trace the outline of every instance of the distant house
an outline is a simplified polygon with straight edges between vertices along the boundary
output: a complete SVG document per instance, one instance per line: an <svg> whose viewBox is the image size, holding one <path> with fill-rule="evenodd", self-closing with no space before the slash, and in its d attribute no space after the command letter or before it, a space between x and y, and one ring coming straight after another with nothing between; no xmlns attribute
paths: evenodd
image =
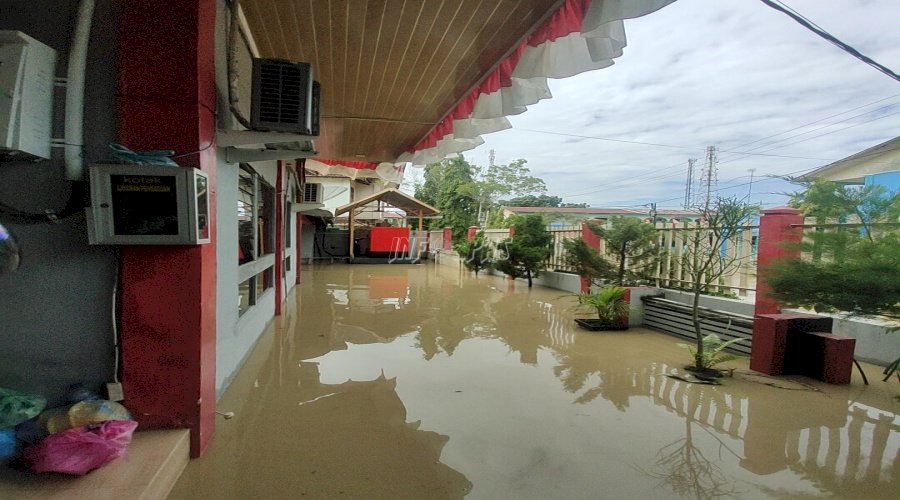
<svg viewBox="0 0 900 500"><path fill-rule="evenodd" d="M803 180L823 179L847 184L864 185L881 185L892 191L900 190L900 136L819 168L798 178Z"/></svg>
<svg viewBox="0 0 900 500"><path fill-rule="evenodd" d="M652 217L648 208L637 209L621 208L590 207L586 208L530 207L502 207L503 215L507 217L514 214L518 215L545 214L549 224L556 227L580 224L584 219L609 219L615 216L622 216L648 219ZM656 215L656 221L667 222L673 220L695 220L700 216L697 212L673 209L658 209Z"/></svg>

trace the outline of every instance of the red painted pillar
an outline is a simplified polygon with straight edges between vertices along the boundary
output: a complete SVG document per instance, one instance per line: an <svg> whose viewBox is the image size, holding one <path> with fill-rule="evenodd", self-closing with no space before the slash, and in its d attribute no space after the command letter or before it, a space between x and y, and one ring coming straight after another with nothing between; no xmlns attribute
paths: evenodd
<svg viewBox="0 0 900 500"><path fill-rule="evenodd" d="M214 432L215 416L216 306L216 210L210 213L212 243L194 246L125 246L121 248L121 319L122 377L126 399L125 403L143 428L184 427L191 428L191 452L194 457L201 455ZM184 167L200 168L209 175L210 206L215 208L216 182L214 43L216 0L137 0L124 3L119 35L118 70L118 106L120 143L137 150L171 149L180 154L191 153L176 160Z"/></svg>
<svg viewBox="0 0 900 500"><path fill-rule="evenodd" d="M443 228L443 250L452 250L452 228Z"/></svg>
<svg viewBox="0 0 900 500"><path fill-rule="evenodd" d="M275 197L275 262L274 269L275 279L274 283L275 287L275 315L281 315L285 298L284 266L285 248L285 217L290 216L285 211L285 200L286 162L282 161L277 161L277 167Z"/></svg>
<svg viewBox="0 0 900 500"><path fill-rule="evenodd" d="M766 282L766 274L770 266L780 259L800 257L800 250L791 246L800 242L802 238L802 228L792 227L793 224L802 224L804 218L801 210L785 207L779 207L761 211L758 240L756 296L754 314L776 314L781 312L780 304L768 296L769 288Z"/></svg>
<svg viewBox="0 0 900 500"><path fill-rule="evenodd" d="M468 241L472 241L474 240L479 229L479 227L475 226L470 226L467 231L467 239Z"/></svg>
<svg viewBox="0 0 900 500"><path fill-rule="evenodd" d="M302 280L301 276L303 253L303 241L302 237L303 231L303 222L305 217L298 212L296 219L296 263L295 267L296 271L295 276L295 284L300 284Z"/></svg>
<svg viewBox="0 0 900 500"><path fill-rule="evenodd" d="M589 223L583 221L581 228L582 238L589 247L599 251L601 247L601 238L591 230ZM591 280L589 276L581 276L581 292L586 293L590 292Z"/></svg>

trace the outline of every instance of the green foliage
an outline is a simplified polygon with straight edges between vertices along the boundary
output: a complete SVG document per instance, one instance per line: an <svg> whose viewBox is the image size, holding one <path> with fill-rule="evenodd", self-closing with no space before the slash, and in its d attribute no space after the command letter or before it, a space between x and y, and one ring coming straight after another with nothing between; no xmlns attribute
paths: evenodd
<svg viewBox="0 0 900 500"><path fill-rule="evenodd" d="M507 200L500 201L500 205L510 207L560 207L562 201L562 197L540 194L542 195L526 195L520 196Z"/></svg>
<svg viewBox="0 0 900 500"><path fill-rule="evenodd" d="M743 358L740 356L722 351L728 347L744 340L745 339L738 338L727 341L722 341L716 334L711 334L703 337L700 343L702 349L694 345L684 344L678 344L679 346L688 350L693 358L695 363L694 368L701 370L709 369L720 363Z"/></svg>
<svg viewBox="0 0 900 500"><path fill-rule="evenodd" d="M598 293L583 293L578 295L578 305L585 308L588 308L597 314L597 318L605 325L618 325L627 320L628 315L630 308L629 304L623 299L627 289L614 286L601 289Z"/></svg>
<svg viewBox="0 0 900 500"><path fill-rule="evenodd" d="M480 271L491 267L492 263L494 249L486 238L483 232L478 232L473 240L468 240L457 243L454 248L462 260L466 268L474 272L477 276Z"/></svg>
<svg viewBox="0 0 900 500"><path fill-rule="evenodd" d="M614 258L618 268L615 278L616 283L620 285L629 284L642 284L648 282L654 270L658 255L657 240L657 232L653 225L648 224L637 218L616 216L611 219L609 229L589 222L590 229L604 239L606 252Z"/></svg>
<svg viewBox="0 0 900 500"><path fill-rule="evenodd" d="M498 198L508 196L522 196L535 193L542 194L546 192L546 186L543 180L530 174L530 169L525 165L527 161L523 159L518 159L506 164L496 164L486 167L474 166L474 182L467 186L463 186L463 193L475 199L478 207L477 218L479 222L487 219L492 212L496 211Z"/></svg>
<svg viewBox="0 0 900 500"><path fill-rule="evenodd" d="M502 210L494 210L489 213L485 224L487 228L494 229L504 228L508 228L512 225L513 221L513 216L505 217Z"/></svg>
<svg viewBox="0 0 900 500"><path fill-rule="evenodd" d="M800 245L800 249L810 255L808 259L784 260L775 264L767 276L772 296L785 304L813 309L822 312L843 312L863 316L882 316L900 321L900 222L900 193L887 194L881 186L854 188L827 181L817 181L810 184L805 192L794 194L792 203L805 211L806 215L819 217L819 223L856 220L863 226L821 228L811 233L809 240Z"/></svg>
<svg viewBox="0 0 900 500"><path fill-rule="evenodd" d="M497 269L510 276L527 278L529 287L532 287L532 278L537 276L540 270L544 268L544 263L551 253L552 236L545 228L544 219L538 214L521 217L515 217L513 226L515 229L514 236L501 242L500 249L505 252L505 256L500 256L496 264Z"/></svg>
<svg viewBox="0 0 900 500"><path fill-rule="evenodd" d="M600 255L598 251L587 244L581 237L577 239L567 239L563 241L565 253L565 262L574 269L577 274L588 277L592 284L599 284L601 280L608 279L617 273L610 261Z"/></svg>
<svg viewBox="0 0 900 500"><path fill-rule="evenodd" d="M692 283L689 290L693 294L692 309L692 320L696 342L694 359L697 369L705 368L699 364L705 359L706 352L699 313L699 302L701 294L708 293L712 285L716 284L724 277L736 271L739 266L743 264L739 258L731 256L725 249L730 237L739 233L744 224L758 213L758 206L748 203L737 198L718 198L708 202L700 208L701 230L691 231L688 245L682 259L682 269Z"/></svg>
<svg viewBox="0 0 900 500"><path fill-rule="evenodd" d="M454 240L459 241L465 238L468 228L476 223L477 203L472 197L465 193L474 182L474 167L470 164L460 155L456 158L448 159L436 164L425 166L424 183L416 188L415 197L441 210L441 217L427 222L430 229L446 227L452 228Z"/></svg>

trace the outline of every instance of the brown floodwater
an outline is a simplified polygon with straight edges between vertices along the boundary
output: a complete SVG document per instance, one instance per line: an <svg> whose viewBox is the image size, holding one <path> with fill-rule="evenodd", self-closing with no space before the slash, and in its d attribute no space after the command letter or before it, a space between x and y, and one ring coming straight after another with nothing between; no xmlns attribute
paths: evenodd
<svg viewBox="0 0 900 500"><path fill-rule="evenodd" d="M864 386L856 373L850 386L829 386L803 377L771 378L750 372L745 360L730 363L735 375L719 386L691 384L665 376L679 371L689 358L675 337L639 328L623 332L590 333L574 327L573 299L558 290L528 287L493 275L475 278L450 268L429 265L316 265L303 269L303 284L289 297L287 310L264 335L219 403L219 411L234 411L234 419L218 419L216 435L205 457L190 462L170 498L560 498L812 498L897 499L900 495L900 382L881 382L880 368L864 364L872 385Z"/></svg>

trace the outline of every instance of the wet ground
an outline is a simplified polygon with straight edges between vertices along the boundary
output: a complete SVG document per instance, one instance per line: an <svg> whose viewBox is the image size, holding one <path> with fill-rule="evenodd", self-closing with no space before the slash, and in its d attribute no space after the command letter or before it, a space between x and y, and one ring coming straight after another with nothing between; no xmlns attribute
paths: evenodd
<svg viewBox="0 0 900 500"><path fill-rule="evenodd" d="M668 377L689 360L676 338L642 329L594 334L574 328L571 298L556 290L515 285L500 277L469 277L446 267L397 265L365 266L328 265L305 268L302 286L290 296L287 311L264 336L220 402L219 410L235 412L233 420L218 419L216 435L206 457L190 462L171 498L566 498L897 498L900 493L900 422L899 381L880 382L880 368L864 365L873 384L865 388L855 372L852 385L834 388L805 378L770 378L750 373L746 361L732 362L736 374L719 386L690 384Z"/></svg>

